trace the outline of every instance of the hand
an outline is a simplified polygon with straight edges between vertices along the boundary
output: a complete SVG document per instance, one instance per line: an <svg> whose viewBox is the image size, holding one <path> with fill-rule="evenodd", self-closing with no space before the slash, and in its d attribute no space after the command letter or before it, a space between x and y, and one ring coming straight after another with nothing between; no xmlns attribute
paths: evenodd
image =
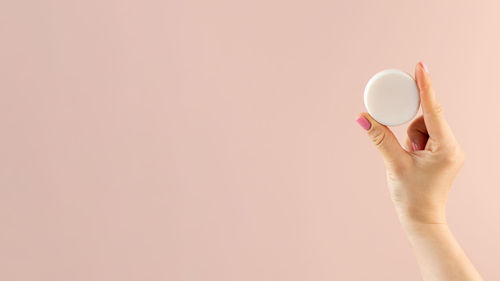
<svg viewBox="0 0 500 281"><path fill-rule="evenodd" d="M429 72L423 63L419 63L415 68L415 77L420 96L423 115L414 120L408 128L407 132L406 149L402 147L390 129L374 120L368 113L362 113L357 121L366 131L373 142L381 153L386 167L388 188L400 219L404 223L446 224L445 208L449 191L456 176L464 161L464 155L453 134L443 114L441 107L438 102L431 81Z"/></svg>
<svg viewBox="0 0 500 281"><path fill-rule="evenodd" d="M415 69L415 75L423 111L423 115L412 122L407 131L406 149L403 149L394 135L387 127L377 123L368 113L362 113L357 121L367 132L373 142L381 153L386 167L388 185L396 210L414 250L421 273L424 280L483 280L447 226L445 212L447 199L452 183L464 161L464 155L444 117L442 110L437 100L428 71L423 63L418 63Z"/></svg>

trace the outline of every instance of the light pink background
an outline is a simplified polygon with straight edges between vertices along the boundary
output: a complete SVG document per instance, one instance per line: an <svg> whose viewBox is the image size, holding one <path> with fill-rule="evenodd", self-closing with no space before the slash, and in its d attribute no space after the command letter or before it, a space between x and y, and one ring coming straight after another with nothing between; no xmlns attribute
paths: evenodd
<svg viewBox="0 0 500 281"><path fill-rule="evenodd" d="M413 73L413 67L420 59L428 64L443 108L468 157L449 200L449 222L455 234L486 280L500 280L500 204L499 139L500 135L499 96L500 4L496 1L372 1L236 1L226 0L204 1L49 1L18 0L0 2L0 280L84 280L170 280L244 280L419 280L419 273L408 243L398 223L385 186L384 168L380 156L354 120L363 109L363 88L370 76L383 68L397 68ZM404 127L396 129L401 137Z"/></svg>

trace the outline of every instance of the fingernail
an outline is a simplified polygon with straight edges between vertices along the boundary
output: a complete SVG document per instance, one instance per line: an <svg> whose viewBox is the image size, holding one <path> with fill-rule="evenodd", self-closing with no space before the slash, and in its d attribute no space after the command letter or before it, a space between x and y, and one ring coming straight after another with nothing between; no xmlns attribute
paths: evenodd
<svg viewBox="0 0 500 281"><path fill-rule="evenodd" d="M418 151L419 149L418 145L416 143L412 142L412 145L413 151Z"/></svg>
<svg viewBox="0 0 500 281"><path fill-rule="evenodd" d="M422 67L426 73L429 73L429 71L427 67L424 62L420 62L420 63Z"/></svg>
<svg viewBox="0 0 500 281"><path fill-rule="evenodd" d="M371 124L368 119L367 119L363 116L361 116L357 118L356 121L363 129L368 130L371 128Z"/></svg>

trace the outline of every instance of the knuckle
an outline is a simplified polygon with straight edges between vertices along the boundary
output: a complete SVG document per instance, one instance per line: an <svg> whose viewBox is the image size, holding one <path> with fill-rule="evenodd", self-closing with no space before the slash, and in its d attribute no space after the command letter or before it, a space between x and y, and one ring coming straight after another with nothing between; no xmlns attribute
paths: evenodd
<svg viewBox="0 0 500 281"><path fill-rule="evenodd" d="M436 114L440 114L444 111L443 110L440 104L438 103L437 103L433 106L432 111Z"/></svg>
<svg viewBox="0 0 500 281"><path fill-rule="evenodd" d="M461 165L464 163L465 159L465 155L461 148L457 145L455 145L446 150L444 154L443 155L442 160L446 163L452 165Z"/></svg>
<svg viewBox="0 0 500 281"><path fill-rule="evenodd" d="M386 134L381 130L377 128L375 129L374 129L370 132L370 136L375 146L380 147L383 145L386 140Z"/></svg>

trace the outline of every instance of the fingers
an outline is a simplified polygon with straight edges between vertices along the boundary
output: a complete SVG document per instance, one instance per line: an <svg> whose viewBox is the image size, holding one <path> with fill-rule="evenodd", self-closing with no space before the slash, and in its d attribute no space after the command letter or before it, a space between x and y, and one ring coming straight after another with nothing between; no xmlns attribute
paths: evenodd
<svg viewBox="0 0 500 281"><path fill-rule="evenodd" d="M367 131L368 135L377 148L381 153L385 161L391 163L396 163L402 160L408 156L407 152L403 149L394 135L390 129L374 120L368 113L362 113L356 121L360 124L361 127Z"/></svg>
<svg viewBox="0 0 500 281"><path fill-rule="evenodd" d="M427 129L424 120L423 116L420 116L412 122L409 126L407 130L408 139L409 143L407 143L408 148L409 148L413 151L424 150L426 146L429 137Z"/></svg>
<svg viewBox="0 0 500 281"><path fill-rule="evenodd" d="M448 137L451 133L451 132L443 114L441 107L437 99L427 67L420 61L415 68L415 77L420 96L421 104L426 127L429 135L434 138L439 139Z"/></svg>

